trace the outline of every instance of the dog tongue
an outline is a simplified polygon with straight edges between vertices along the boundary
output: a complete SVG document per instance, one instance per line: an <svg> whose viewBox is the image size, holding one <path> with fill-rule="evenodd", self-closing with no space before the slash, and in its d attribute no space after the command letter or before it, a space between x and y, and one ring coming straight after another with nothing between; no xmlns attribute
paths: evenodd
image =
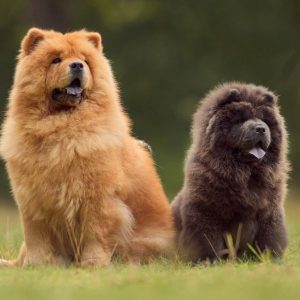
<svg viewBox="0 0 300 300"><path fill-rule="evenodd" d="M67 94L72 95L77 97L81 97L81 96L83 89L80 87L73 86L69 86L65 88L67 89L66 90Z"/></svg>
<svg viewBox="0 0 300 300"><path fill-rule="evenodd" d="M250 154L254 156L258 159L259 159L263 158L266 153L262 148L258 147L255 147L250 150L249 151Z"/></svg>

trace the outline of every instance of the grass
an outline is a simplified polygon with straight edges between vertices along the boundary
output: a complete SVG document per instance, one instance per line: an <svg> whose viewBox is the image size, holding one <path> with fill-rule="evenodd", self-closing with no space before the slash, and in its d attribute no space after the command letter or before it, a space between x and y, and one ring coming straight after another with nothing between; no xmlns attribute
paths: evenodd
<svg viewBox="0 0 300 300"><path fill-rule="evenodd" d="M41 299L45 300L50 299L107 299L111 300L118 299L127 300L139 299L143 300L178 299L250 299L297 299L300 294L300 202L289 200L287 207L287 213L290 236L290 244L285 259L279 263L272 263L267 260L260 263L247 262L241 263L225 262L209 267L200 266L194 267L185 265L178 261L161 260L146 266L115 264L107 268L94 270L72 268L62 269L54 267L45 267L18 269L0 268L0 299ZM17 214L15 210L0 206L0 256L15 257L22 240L22 236Z"/></svg>

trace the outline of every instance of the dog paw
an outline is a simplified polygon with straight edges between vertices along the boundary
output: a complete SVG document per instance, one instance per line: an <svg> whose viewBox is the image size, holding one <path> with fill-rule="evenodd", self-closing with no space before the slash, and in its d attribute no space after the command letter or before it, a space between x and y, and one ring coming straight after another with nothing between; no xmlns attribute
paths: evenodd
<svg viewBox="0 0 300 300"><path fill-rule="evenodd" d="M48 254L49 255L44 255L26 256L25 258L23 266L31 266L50 265L54 265L63 266L68 265L68 262L61 256L56 256Z"/></svg>
<svg viewBox="0 0 300 300"><path fill-rule="evenodd" d="M105 267L109 265L110 264L110 260L109 259L105 259L100 257L95 257L97 258L88 258L81 261L80 266L83 267L90 267L94 268L101 267Z"/></svg>

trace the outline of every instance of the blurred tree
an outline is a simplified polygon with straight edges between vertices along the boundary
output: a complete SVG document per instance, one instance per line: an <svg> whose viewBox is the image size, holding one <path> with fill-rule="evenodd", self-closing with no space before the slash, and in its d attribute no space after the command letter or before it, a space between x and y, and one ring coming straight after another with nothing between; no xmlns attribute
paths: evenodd
<svg viewBox="0 0 300 300"><path fill-rule="evenodd" d="M50 0L29 0L29 19L31 23L36 24L41 27L47 29L52 29L61 31L65 32L72 29L70 25L71 23L71 10L72 6L70 0L54 0L48 1Z"/></svg>
<svg viewBox="0 0 300 300"><path fill-rule="evenodd" d="M11 3L7 0L0 3L0 33L6 42L2 44L2 54L0 58L1 75L0 95L4 100L11 81L13 69L13 56L16 52L21 38L30 26L39 26L64 30L72 30L84 27L102 33L105 53L112 62L113 68L120 85L122 100L134 123L134 133L151 144L157 164L165 186L170 196L177 192L182 182L182 169L185 152L189 144L189 129L192 115L200 98L210 89L220 82L231 80L243 81L266 85L279 94L283 113L286 118L291 140L291 158L293 167L292 182L294 186L300 178L300 124L298 115L300 110L300 0L268 0L262 1L230 0L226 1L170 0L103 0L43 1L31 0L30 5L24 0L17 0ZM1 181L0 193L7 194L6 175L1 171L0 176ZM6 101L2 101L2 112Z"/></svg>

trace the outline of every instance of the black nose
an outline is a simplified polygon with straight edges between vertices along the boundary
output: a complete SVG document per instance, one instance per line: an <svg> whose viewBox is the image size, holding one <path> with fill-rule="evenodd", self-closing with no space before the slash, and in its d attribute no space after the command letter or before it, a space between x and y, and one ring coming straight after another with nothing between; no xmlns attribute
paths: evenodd
<svg viewBox="0 0 300 300"><path fill-rule="evenodd" d="M264 134L266 131L265 127L260 125L259 125L255 127L255 131L260 134Z"/></svg>
<svg viewBox="0 0 300 300"><path fill-rule="evenodd" d="M78 62L74 62L70 64L70 66L71 70L77 72L82 71L83 67L84 67L83 64L84 63Z"/></svg>

